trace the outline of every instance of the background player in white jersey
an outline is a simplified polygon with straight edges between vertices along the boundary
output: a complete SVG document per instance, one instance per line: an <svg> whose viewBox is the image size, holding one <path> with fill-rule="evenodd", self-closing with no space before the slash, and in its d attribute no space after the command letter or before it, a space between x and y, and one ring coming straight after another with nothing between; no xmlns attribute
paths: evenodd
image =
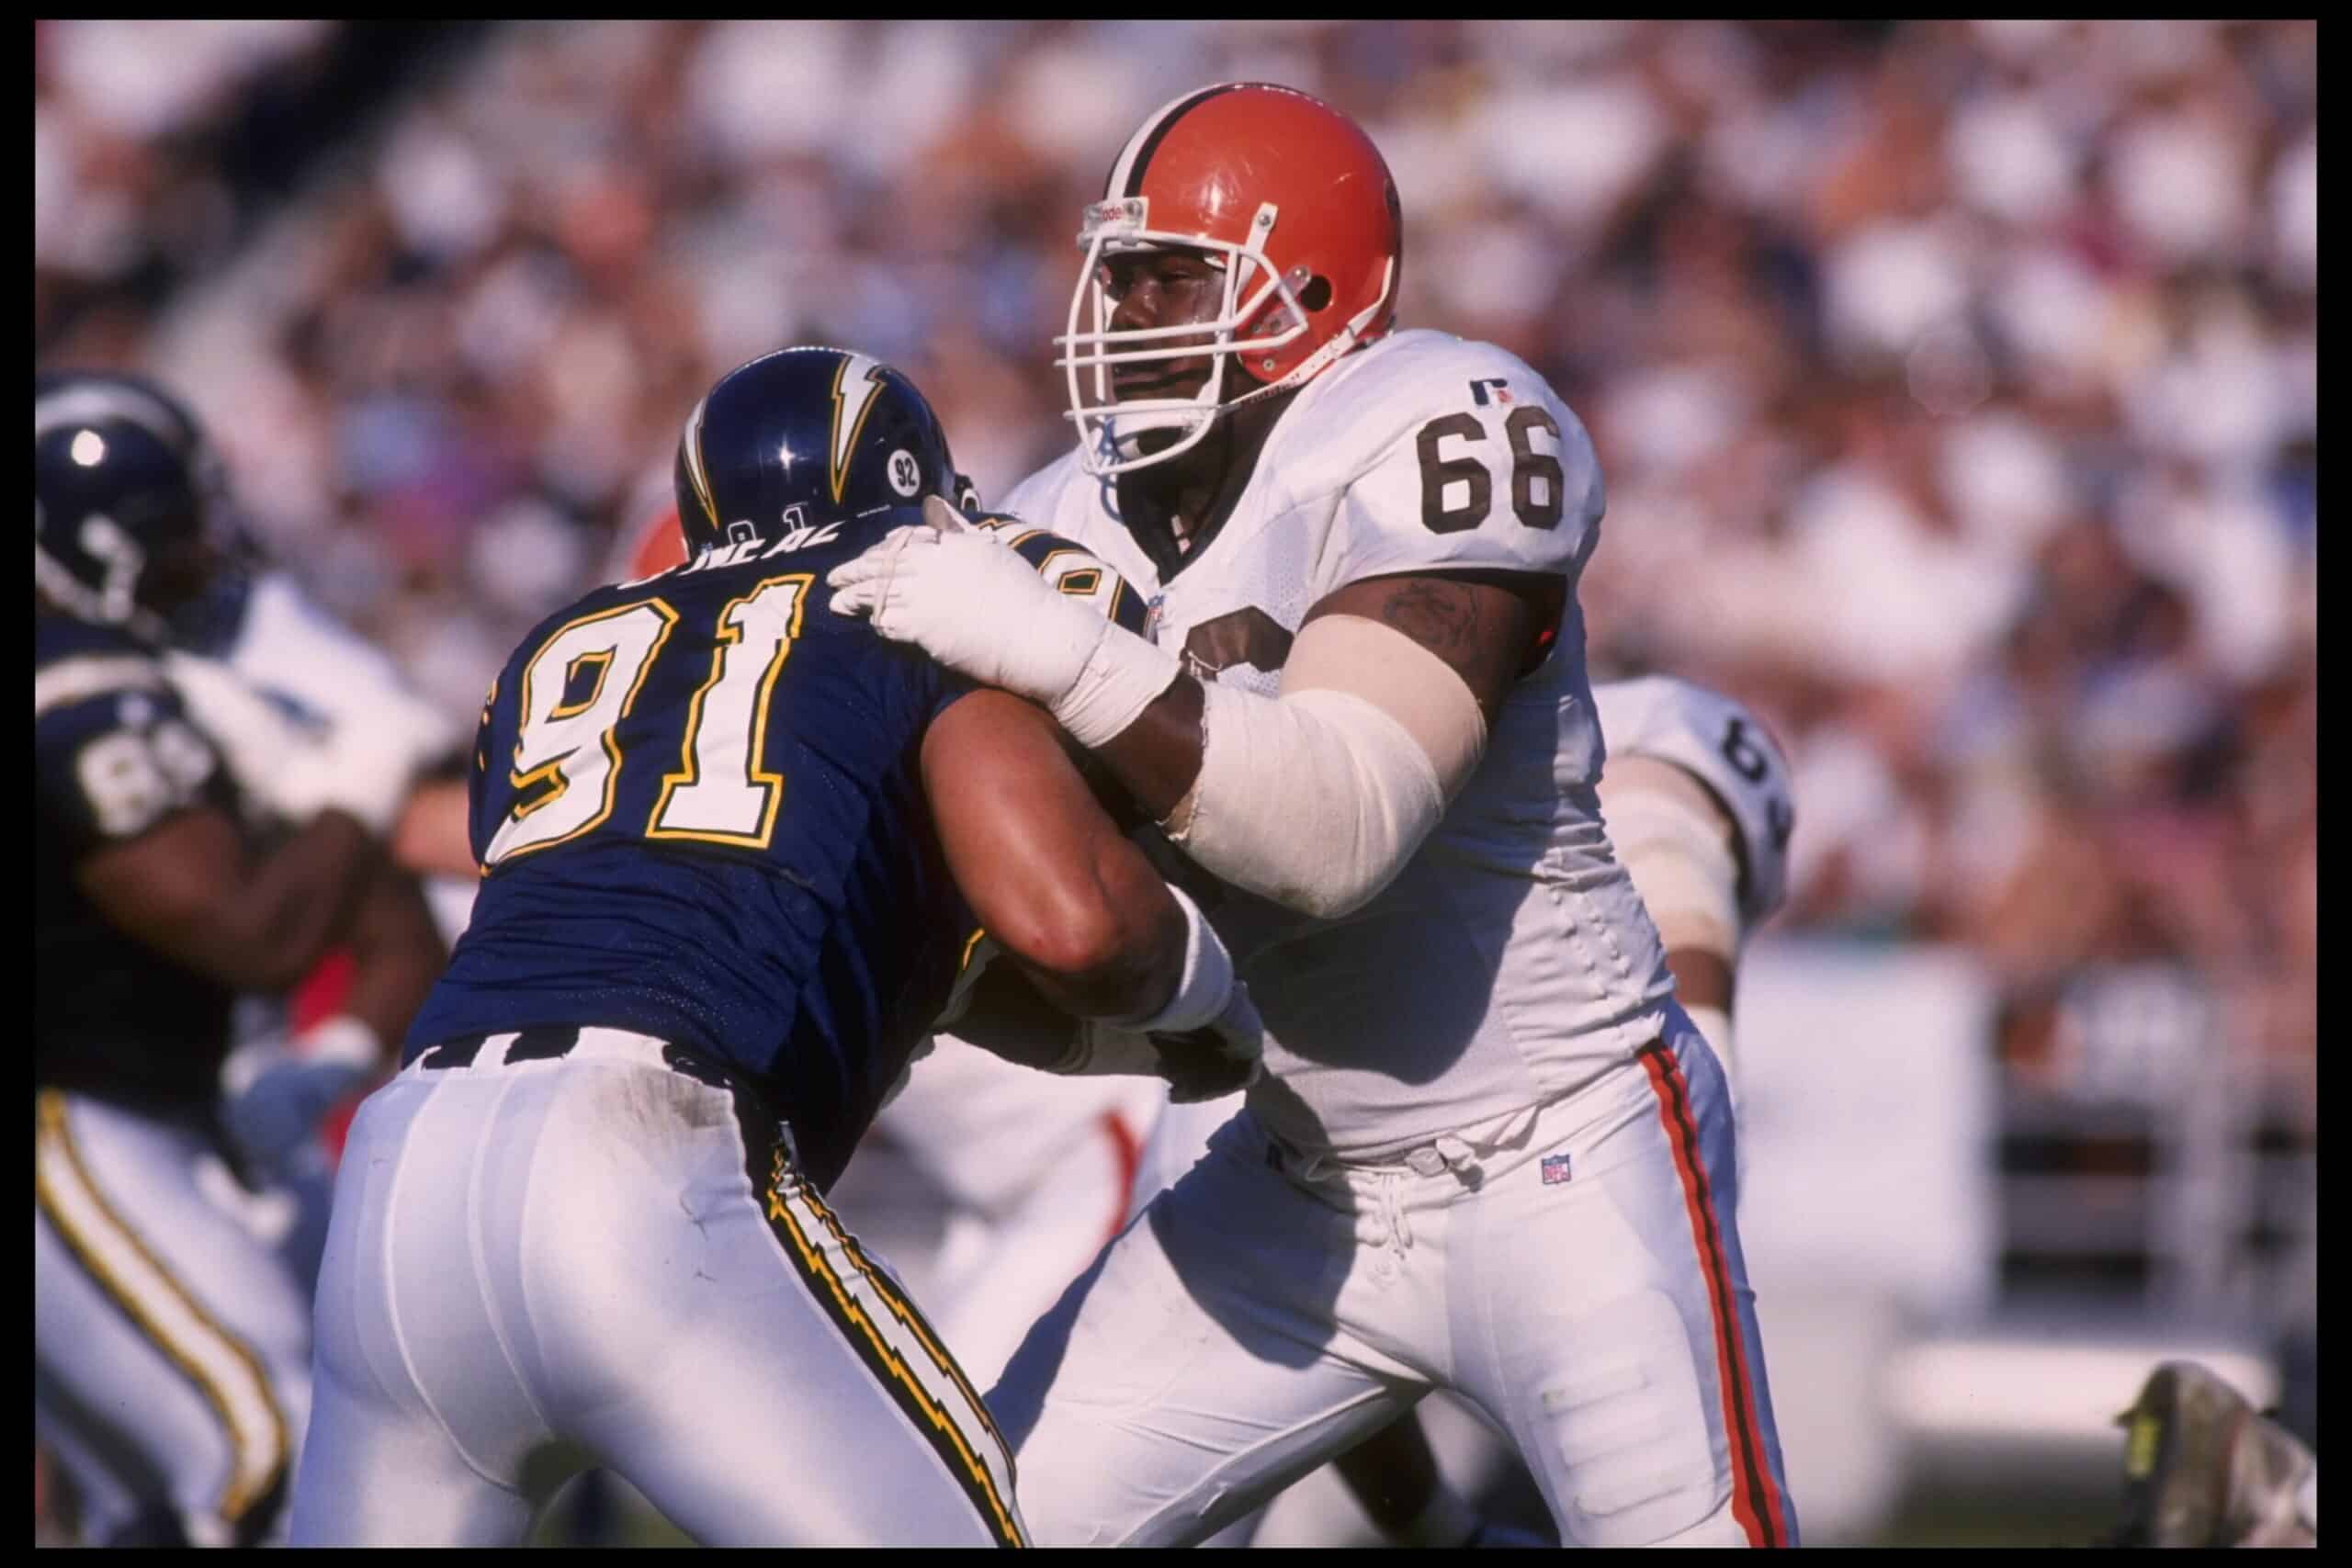
<svg viewBox="0 0 2352 1568"><path fill-rule="evenodd" d="M1660 933L1679 1000L1723 1062L1736 1102L1738 1079L1733 1014L1737 964L1748 938L1782 905L1788 888L1788 849L1795 820L1792 770L1768 726L1740 704L1716 692L1669 675L1597 683L1594 695L1610 758L1600 793L1610 836Z"/></svg>
<svg viewBox="0 0 2352 1568"><path fill-rule="evenodd" d="M1600 794L1611 838L1662 936L1680 1001L1714 1047L1736 1088L1733 1006L1738 960L1748 940L1786 898L1789 839L1795 824L1789 766L1766 725L1735 700L1685 680L1657 675L1594 684L1593 694L1609 751ZM1398 1545L1484 1544L1498 1534L1441 1475L1428 1439L1409 1415L1338 1461L1336 1468L1374 1525ZM1201 1157L1216 1130L1242 1106L1235 1097L1216 1101L1168 1105L1154 1126L1138 1168L1132 1209L1138 1213L1158 1191L1172 1184ZM1446 1455L1453 1474L1491 1469L1494 1460L1476 1439ZM1218 1537L1219 1544L1244 1544L1238 1527ZM1331 1491L1306 1489L1294 1495L1332 1499ZM1328 1533L1347 1528L1333 1518Z"/></svg>
<svg viewBox="0 0 2352 1568"><path fill-rule="evenodd" d="M1267 1021L1266 1077L1204 1159L1120 1236L1023 1343L996 1391L1041 1540L1195 1541L1388 1421L1430 1386L1456 1388L1511 1435L1570 1541L1781 1544L1793 1539L1736 1222L1730 1107L1719 1062L1676 1004L1661 943L1603 830L1596 789L1601 756L1574 590L1603 510L1598 463L1580 424L1534 371L1497 347L1393 327L1399 209L1385 164L1360 129L1324 104L1283 88L1228 84L1158 110L1123 149L1080 235L1087 253L1064 343L1080 449L1015 488L1005 510L1093 549L1152 598L1152 643L1069 604L989 541L949 528L903 530L833 574L835 604L969 674L1042 702L1224 890L1212 911Z"/></svg>
<svg viewBox="0 0 2352 1568"><path fill-rule="evenodd" d="M302 1280L272 1252L243 1178L301 1136L342 1087L375 1066L382 1036L404 1025L442 958L413 883L387 873L379 841L417 759L387 737L351 776L289 767L245 768L166 679L163 642L170 617L201 591L220 559L224 493L200 430L161 389L129 378L62 372L36 378L36 770L38 780L35 1051L35 1428L75 1483L84 1540L125 1544L254 1542L273 1532L308 1403L308 1313ZM298 1042L261 1039L229 1054L235 993L282 991L330 942L359 949L362 978L345 1011ZM238 1094L220 1104L224 1055Z"/></svg>

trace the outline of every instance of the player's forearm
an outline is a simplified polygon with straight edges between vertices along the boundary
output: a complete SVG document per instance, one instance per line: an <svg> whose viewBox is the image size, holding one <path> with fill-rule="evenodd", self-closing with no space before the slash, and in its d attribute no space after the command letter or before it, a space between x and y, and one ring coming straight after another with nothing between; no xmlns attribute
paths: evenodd
<svg viewBox="0 0 2352 1568"><path fill-rule="evenodd" d="M1362 906L1393 880L1429 835L1482 754L1487 730L1521 671L1532 660L1556 581L1407 576L1362 580L1330 593L1309 614L1290 653L1279 698L1221 685L1206 688L1182 674L1096 753L1198 864L1221 878L1301 912L1332 918ZM1144 657L1110 633L1089 667Z"/></svg>
<svg viewBox="0 0 2352 1568"><path fill-rule="evenodd" d="M1736 980L1735 960L1729 955L1702 947L1671 945L1670 940L1666 963L1675 979L1678 997L1688 1010L1708 1009L1727 1017L1732 1012Z"/></svg>
<svg viewBox="0 0 2352 1568"><path fill-rule="evenodd" d="M472 877L478 871L469 840L469 802L467 783L462 773L454 779L435 778L420 781L409 794L389 840L393 858L402 866L419 875Z"/></svg>
<svg viewBox="0 0 2352 1568"><path fill-rule="evenodd" d="M238 987L276 993L295 986L334 942L345 938L380 859L380 845L351 817L333 809L313 817L293 838L249 868L247 878L228 896L209 927L210 969Z"/></svg>
<svg viewBox="0 0 2352 1568"><path fill-rule="evenodd" d="M356 966L353 983L343 1011L371 1029L379 1041L399 1040L447 964L447 951L416 878L388 863L380 864L353 918L349 942Z"/></svg>
<svg viewBox="0 0 2352 1568"><path fill-rule="evenodd" d="M1105 836L1091 857L1091 875L1069 878L1001 913L989 929L995 941L1017 962L1046 1000L1072 1015L1102 1019L1141 1018L1161 1011L1174 995L1184 970L1187 933L1185 915L1142 856L1123 840Z"/></svg>
<svg viewBox="0 0 2352 1568"><path fill-rule="evenodd" d="M1155 821L1164 821L1198 778L1204 753L1203 686L1189 673L1182 673L1124 730L1097 748L1092 754L1126 790L1136 804Z"/></svg>
<svg viewBox="0 0 2352 1568"><path fill-rule="evenodd" d="M1052 723L1035 706L1001 693L983 691L964 697L934 721L922 745L924 785L950 870L981 926L1056 1004L1080 1015L1101 1018L1143 1017L1156 1012L1176 990L1194 919L1167 888L1142 852L1122 836L1062 750Z"/></svg>
<svg viewBox="0 0 2352 1568"><path fill-rule="evenodd" d="M961 1010L955 1015L952 1027L956 1037L1013 1063L1051 1072L1063 1069L1080 1048L1080 1020L1046 999L1021 964L991 963L971 987Z"/></svg>

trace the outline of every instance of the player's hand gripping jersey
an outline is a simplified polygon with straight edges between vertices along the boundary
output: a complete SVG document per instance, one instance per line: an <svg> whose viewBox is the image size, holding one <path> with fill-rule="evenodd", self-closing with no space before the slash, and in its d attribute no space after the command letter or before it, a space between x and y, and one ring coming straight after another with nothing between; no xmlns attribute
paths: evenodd
<svg viewBox="0 0 2352 1568"><path fill-rule="evenodd" d="M1514 686L1472 775L1404 871L1362 908L1335 921L1313 921L1239 893L1209 912L1240 964L1268 1026L1267 1074L1251 1104L1278 1134L1299 1146L1371 1156L1568 1092L1657 1038L1670 982L1655 932L1602 831L1594 786L1603 760L1573 585L1596 542L1604 499L1598 464L1584 428L1536 372L1503 350L1432 332L1411 330L1349 355L1306 386L1274 427L1246 491L1223 528L1166 579L1115 514L1116 492L1071 454L1009 494L1004 510L1093 549L1149 598L1153 640L1181 653L1196 677L1276 696L1291 644L1309 609L1343 584L1385 574L1476 570L1559 572L1570 590L1550 657Z"/></svg>

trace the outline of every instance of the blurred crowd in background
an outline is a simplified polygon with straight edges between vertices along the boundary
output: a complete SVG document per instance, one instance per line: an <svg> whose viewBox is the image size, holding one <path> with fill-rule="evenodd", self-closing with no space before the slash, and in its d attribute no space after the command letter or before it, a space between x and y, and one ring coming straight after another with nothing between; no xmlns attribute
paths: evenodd
<svg viewBox="0 0 2352 1568"><path fill-rule="evenodd" d="M607 570L615 542L665 505L676 431L707 384L741 360L793 341L831 342L896 361L938 405L962 465L993 496L1072 439L1051 357L1075 279L1077 219L1132 126L1164 99L1219 78L1274 79L1320 94L1365 123L1396 174L1408 225L1401 320L1503 344L1548 376L1593 432L1611 499L1583 596L1598 669L1672 671L1737 694L1772 721L1798 769L1795 892L1776 930L1965 945L2017 998L2000 1043L2018 1082L2151 1081L2216 1052L2309 1110L2316 1034L2316 23L1148 23L533 22L421 45L399 91L363 104L337 87L391 46L340 23L36 26L36 364L139 367L173 381L213 426L256 536L461 716L522 630ZM2191 1026L2117 1032L2100 1021L2154 1009Z"/></svg>

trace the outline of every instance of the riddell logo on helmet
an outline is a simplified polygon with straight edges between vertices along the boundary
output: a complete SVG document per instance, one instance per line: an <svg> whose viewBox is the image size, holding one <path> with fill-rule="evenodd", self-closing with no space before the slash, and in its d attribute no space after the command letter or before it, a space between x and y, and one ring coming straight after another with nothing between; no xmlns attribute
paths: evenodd
<svg viewBox="0 0 2352 1568"><path fill-rule="evenodd" d="M1089 231L1099 227L1125 224L1142 226L1148 207L1143 197L1106 199L1091 205L1082 212L1081 228Z"/></svg>

